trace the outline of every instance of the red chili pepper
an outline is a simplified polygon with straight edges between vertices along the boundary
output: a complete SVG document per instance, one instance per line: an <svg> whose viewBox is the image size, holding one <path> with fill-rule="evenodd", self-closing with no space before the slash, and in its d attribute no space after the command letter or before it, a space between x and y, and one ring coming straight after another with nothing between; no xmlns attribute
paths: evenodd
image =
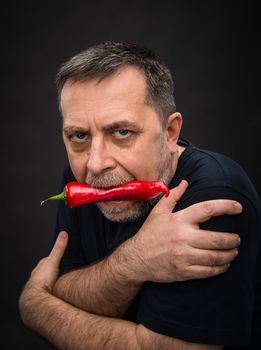
<svg viewBox="0 0 261 350"><path fill-rule="evenodd" d="M163 182L157 181L131 181L126 183L119 185L106 189L92 187L92 186L86 183L71 182L67 183L63 192L57 195L51 197L41 202L41 205L47 201L51 200L62 200L66 201L69 207L74 207L89 203L104 201L136 200L147 200L152 199L156 197L161 193L165 193L166 197L170 193L168 188Z"/></svg>

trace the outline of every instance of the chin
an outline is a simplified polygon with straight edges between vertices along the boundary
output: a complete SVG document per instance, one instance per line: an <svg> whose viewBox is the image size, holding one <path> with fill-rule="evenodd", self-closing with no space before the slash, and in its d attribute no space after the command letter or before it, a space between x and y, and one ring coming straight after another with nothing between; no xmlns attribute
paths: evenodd
<svg viewBox="0 0 261 350"><path fill-rule="evenodd" d="M120 201L122 202L104 202L96 203L96 204L104 216L109 220L113 222L122 223L126 223L135 221L139 219L143 216L148 212L148 207L147 203L144 207L144 201L140 201L126 202ZM147 208L145 211L145 207Z"/></svg>

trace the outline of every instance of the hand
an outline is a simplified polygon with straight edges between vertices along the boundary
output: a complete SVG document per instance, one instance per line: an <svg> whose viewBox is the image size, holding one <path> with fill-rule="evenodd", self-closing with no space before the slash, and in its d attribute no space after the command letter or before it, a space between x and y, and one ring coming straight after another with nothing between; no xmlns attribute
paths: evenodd
<svg viewBox="0 0 261 350"><path fill-rule="evenodd" d="M233 233L212 232L200 229L199 224L208 220L212 217L227 214L231 215L238 214L242 211L242 206L237 202L230 200L211 200L195 204L189 207L174 213L172 211L178 201L186 190L188 184L184 179L177 187L171 190L168 198L164 197L156 205L137 234L133 237L129 243L129 251L132 255L129 261L129 265L134 273L135 278L140 280L139 282L149 281L162 282L172 282L193 279L205 278L223 273L228 269L230 263L237 255L237 248L240 243L239 236Z"/></svg>
<svg viewBox="0 0 261 350"><path fill-rule="evenodd" d="M65 231L61 231L57 238L55 243L49 255L39 261L37 265L32 272L30 278L28 282L32 286L52 292L55 283L58 278L59 270L59 265L65 250L67 246L68 240L68 236Z"/></svg>
<svg viewBox="0 0 261 350"><path fill-rule="evenodd" d="M37 324L36 319L38 317L33 316L35 311L39 305L43 305L43 300L45 300L46 296L50 296L50 294L58 277L59 271L59 265L62 257L66 248L68 240L68 236L66 232L62 231L58 236L56 241L48 257L46 257L39 261L39 262L32 272L31 275L22 292L19 299L19 308L21 317L24 323L29 327L33 329L37 328Z"/></svg>

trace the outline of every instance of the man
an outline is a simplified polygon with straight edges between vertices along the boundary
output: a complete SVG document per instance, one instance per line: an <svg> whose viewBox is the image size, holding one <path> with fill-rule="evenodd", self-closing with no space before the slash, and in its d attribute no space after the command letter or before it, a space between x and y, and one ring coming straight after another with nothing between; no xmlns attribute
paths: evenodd
<svg viewBox="0 0 261 350"><path fill-rule="evenodd" d="M110 201L71 209L61 204L58 213L55 233L58 237L50 254L36 266L20 297L19 304L21 315L25 324L46 338L59 349L220 349L229 345L235 346L249 344L251 340L251 325L254 309L257 260L260 230L260 204L252 185L243 170L233 161L222 155L198 149L186 141L179 138L182 122L181 114L175 110L171 73L150 51L135 45L110 42L95 46L69 60L58 72L57 79L59 106L63 121L63 137L70 165L65 171L62 186L73 180L89 183L95 187L106 188L133 180L162 180L172 188L170 196L152 201ZM242 241L238 255L239 237ZM58 278L59 264L62 274Z"/></svg>

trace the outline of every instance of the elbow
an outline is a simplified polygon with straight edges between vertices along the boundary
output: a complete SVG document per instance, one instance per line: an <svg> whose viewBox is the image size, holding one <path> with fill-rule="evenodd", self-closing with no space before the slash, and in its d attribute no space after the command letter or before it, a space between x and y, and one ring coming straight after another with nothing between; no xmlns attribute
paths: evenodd
<svg viewBox="0 0 261 350"><path fill-rule="evenodd" d="M136 345L135 350L138 350L151 349L151 347L148 347L148 340L146 336L146 331L144 334L144 329L143 325L139 324L137 326L136 324L135 331Z"/></svg>
<svg viewBox="0 0 261 350"><path fill-rule="evenodd" d="M29 326L29 314L30 304L28 298L26 297L26 293L24 289L19 297L18 302L18 308L20 316L20 317L22 321L25 326Z"/></svg>

